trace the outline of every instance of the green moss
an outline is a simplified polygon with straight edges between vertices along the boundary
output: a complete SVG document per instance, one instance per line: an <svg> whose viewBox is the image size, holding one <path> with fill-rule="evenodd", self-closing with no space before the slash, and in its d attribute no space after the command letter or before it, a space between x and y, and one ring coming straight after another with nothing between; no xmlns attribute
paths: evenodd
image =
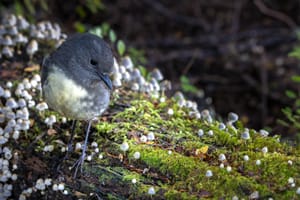
<svg viewBox="0 0 300 200"><path fill-rule="evenodd" d="M147 165L152 168L156 169L161 173L165 175L169 175L168 174L172 175L172 180L170 181L174 181L188 178L188 177L193 170L199 170L200 168L204 169L205 168L207 164L203 162L197 162L195 157L194 159L187 157L181 155L175 152L170 153L169 155L168 150L161 149L159 148L155 148L143 145L132 146L132 151L134 152L138 151L142 154L141 159Z"/></svg>
<svg viewBox="0 0 300 200"><path fill-rule="evenodd" d="M246 141L242 139L240 135L246 129L239 123L238 128L227 126L227 130L218 130L219 122L208 123L205 121L189 118L187 110L179 108L174 100L160 103L155 100L150 100L145 96L139 96L140 100L131 102L131 107L126 109L114 116L113 120L110 124L113 128L105 130L114 134L113 138L120 137L120 144L125 138L130 144L129 154L125 154L118 150L118 152L123 155L126 162L139 173L125 175L124 180L130 180L134 177L139 180L136 191L138 195L146 195L150 183L156 185L156 190L163 194L165 199L187 199L210 198L231 198L235 196L246 198L253 192L258 191L261 197L289 197L296 192L286 183L289 177L299 180L299 160L295 155L300 152L292 147L279 142L276 137L263 137L254 130L250 130L251 139ZM144 143L139 140L141 135L147 135L150 131L155 133L155 141ZM219 153L224 153L227 158L224 162L225 168L220 168L218 157ZM203 151L200 155L196 155L195 151L207 146L209 151ZM209 178L204 176L208 169L213 171L213 176ZM141 158L137 160L132 158L135 152L140 152ZM200 127L206 133L201 138L197 134ZM173 115L167 115L167 108L171 108L175 111ZM268 146L268 153L263 154L261 149ZM248 155L251 159L247 161L242 160L244 155ZM225 166L232 166L232 171L228 172ZM214 132L213 136L206 135L209 130ZM291 160L295 163L292 166L288 164L287 160ZM258 166L255 161L261 159L262 164ZM158 197L157 193L152 198Z"/></svg>
<svg viewBox="0 0 300 200"><path fill-rule="evenodd" d="M196 200L200 198L196 196L198 195L193 194L190 194L182 191L174 190L167 190L165 193L165 198L171 200Z"/></svg>
<svg viewBox="0 0 300 200"><path fill-rule="evenodd" d="M113 187L115 192L109 192L105 197L109 199L197 199L201 198L216 199L230 199L234 196L247 199L253 192L257 191L262 199L270 197L277 199L295 198L295 189L288 184L289 177L293 177L296 183L300 181L299 172L300 172L299 149L280 142L277 137L263 137L254 130L250 130L250 140L243 140L240 135L246 130L239 121L236 127L227 125L225 130L219 130L219 121L208 122L200 119L195 119L189 116L188 108L180 108L175 101L167 99L164 103L154 98L129 92L127 102L130 106L112 116L110 121L101 121L95 126L96 130L93 136L94 140L99 144L99 148L104 158L100 160L95 157L94 164L85 162L85 173L92 177L96 178L97 182L91 185L86 191L95 192L101 184ZM42 152L42 148L51 141L59 140L60 135L49 136L48 141L39 140L36 150ZM149 132L153 132L156 140L144 142L139 139L142 135L146 136ZM120 145L123 141L127 141L130 147L128 152L121 152ZM154 195L148 195L149 187L154 187L156 192ZM138 160L132 157L135 152L140 152L141 156ZM218 161L221 153L225 154L227 160ZM34 126L33 132L37 134L40 130L40 126ZM207 170L214 172L212 177L205 176ZM199 138L198 133L199 128L204 131L204 135ZM169 108L173 108L174 114L170 116L167 112ZM243 155L249 155L250 161L244 161ZM262 152L263 147L269 148L267 153ZM233 168L229 173L226 169L227 165ZM121 96L115 96L115 101L120 101ZM211 137L207 134L210 130L214 132ZM261 165L256 165L257 159L261 160ZM78 138L83 138L84 134L78 134ZM137 179L136 184L132 183L132 179ZM288 164L288 160L293 161L292 165ZM222 162L225 168L219 168ZM35 138L35 134L27 136ZM79 127L76 132L82 131ZM88 152L93 152L89 147ZM68 131L62 131L65 135Z"/></svg>

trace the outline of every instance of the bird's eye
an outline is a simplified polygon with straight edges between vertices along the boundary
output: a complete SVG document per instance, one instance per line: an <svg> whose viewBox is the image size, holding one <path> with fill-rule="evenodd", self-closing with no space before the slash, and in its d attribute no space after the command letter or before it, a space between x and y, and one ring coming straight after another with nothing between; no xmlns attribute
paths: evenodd
<svg viewBox="0 0 300 200"><path fill-rule="evenodd" d="M90 63L91 65L96 66L98 63L96 60L92 59L91 58Z"/></svg>

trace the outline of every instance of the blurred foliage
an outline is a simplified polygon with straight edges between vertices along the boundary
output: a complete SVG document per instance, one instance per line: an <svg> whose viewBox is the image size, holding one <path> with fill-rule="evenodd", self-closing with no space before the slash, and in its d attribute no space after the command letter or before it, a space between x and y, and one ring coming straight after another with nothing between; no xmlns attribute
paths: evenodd
<svg viewBox="0 0 300 200"><path fill-rule="evenodd" d="M0 10L2 14L7 11L12 12L17 15L21 15L25 17L31 21L31 22L35 22L37 15L39 15L39 18L48 18L47 15L51 13L52 6L56 6L61 2L50 0L0 0ZM78 16L80 20L85 19L89 15L93 15L103 10L105 7L102 0L73 0L75 1L65 2L63 6L59 7L66 13L70 10L74 10L73 12Z"/></svg>
<svg viewBox="0 0 300 200"><path fill-rule="evenodd" d="M300 58L300 46L296 47L295 47L291 53L288 55L292 57Z"/></svg>
<svg viewBox="0 0 300 200"><path fill-rule="evenodd" d="M78 21L74 23L74 27L76 31L77 32L82 33L86 32L86 28L84 24Z"/></svg>
<svg viewBox="0 0 300 200"><path fill-rule="evenodd" d="M117 48L119 55L123 56L125 52L125 48L126 48L125 44L122 40L118 40L117 44Z"/></svg>
<svg viewBox="0 0 300 200"><path fill-rule="evenodd" d="M104 9L104 5L101 0L86 0L84 1L77 1L76 5L76 12L80 17L81 18L85 18L89 12L93 14L95 14L99 11L103 10Z"/></svg>
<svg viewBox="0 0 300 200"><path fill-rule="evenodd" d="M104 23L99 26L97 26L89 30L89 32L98 36L105 39L109 40L113 45L117 52L119 56L129 55L132 60L132 61L136 66L142 64L143 66L146 62L146 59L144 55L144 52L135 48L131 47L127 48L125 43L122 39L118 39L116 32L111 28L109 24L105 23ZM76 31L81 32L86 32L86 28L83 23L82 25L81 23L77 23L76 27Z"/></svg>
<svg viewBox="0 0 300 200"><path fill-rule="evenodd" d="M186 93L190 93L200 98L202 98L204 95L204 91L198 88L192 84L187 76L183 75L180 78L180 82L182 91Z"/></svg>
<svg viewBox="0 0 300 200"><path fill-rule="evenodd" d="M293 103L292 103L291 107L289 106L286 107L282 109L282 111L287 119L280 119L278 120L280 124L290 128L296 131L296 141L299 145L300 143L300 90L289 90L289 89L285 91L286 96L291 99ZM293 50L289 55L289 56L294 57L300 59L300 46L296 46ZM300 85L300 75L295 75L291 77L291 81L299 87Z"/></svg>
<svg viewBox="0 0 300 200"><path fill-rule="evenodd" d="M130 47L126 50L128 50L128 54L130 55L133 62L133 63L146 64L147 60L145 56L145 52L143 50L137 49L133 47Z"/></svg>
<svg viewBox="0 0 300 200"><path fill-rule="evenodd" d="M25 17L31 21L32 23L35 19L35 14L38 12L36 11L48 13L49 7L48 0L22 0L24 1L18 0L13 0L7 1L9 0L2 0L4 1L0 1L0 9L1 13L10 12L12 12L17 15L21 15Z"/></svg>
<svg viewBox="0 0 300 200"><path fill-rule="evenodd" d="M183 75L183 76L180 77L181 86L183 91L186 92L196 93L198 92L198 88L191 84L189 79L187 78L189 77L187 77Z"/></svg>

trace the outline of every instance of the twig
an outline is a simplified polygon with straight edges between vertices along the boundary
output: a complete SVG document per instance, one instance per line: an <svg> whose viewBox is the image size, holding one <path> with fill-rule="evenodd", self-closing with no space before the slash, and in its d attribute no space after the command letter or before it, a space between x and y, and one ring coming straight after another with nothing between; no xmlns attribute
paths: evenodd
<svg viewBox="0 0 300 200"><path fill-rule="evenodd" d="M37 141L38 141L45 136L47 132L45 131L44 131L36 137L35 140L30 143L27 148L27 151L31 151L33 149L33 145L37 143Z"/></svg>
<svg viewBox="0 0 300 200"><path fill-rule="evenodd" d="M294 29L298 26L297 25L291 18L284 14L278 11L270 9L271 8L266 7L266 5L260 0L254 0L254 3L262 13L269 16L279 20L283 22L289 26L290 28Z"/></svg>
<svg viewBox="0 0 300 200"><path fill-rule="evenodd" d="M246 0L239 0L241 1L236 1L235 6L235 11L232 17L232 21L231 32L236 34L237 33L239 29L240 19L241 12L244 4Z"/></svg>
<svg viewBox="0 0 300 200"><path fill-rule="evenodd" d="M123 175L116 172L112 170L107 167L104 167L100 165L96 165L97 167L114 175L120 178L124 177L123 176Z"/></svg>

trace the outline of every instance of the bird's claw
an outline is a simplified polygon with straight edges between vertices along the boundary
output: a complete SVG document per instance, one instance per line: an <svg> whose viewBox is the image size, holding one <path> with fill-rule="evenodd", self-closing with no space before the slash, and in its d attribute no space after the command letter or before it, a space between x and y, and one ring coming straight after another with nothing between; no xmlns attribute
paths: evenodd
<svg viewBox="0 0 300 200"><path fill-rule="evenodd" d="M75 168L75 171L73 176L74 180L77 176L78 171L80 168L80 173L82 173L83 166L85 158L85 153L83 153L80 157L73 165L71 169Z"/></svg>

